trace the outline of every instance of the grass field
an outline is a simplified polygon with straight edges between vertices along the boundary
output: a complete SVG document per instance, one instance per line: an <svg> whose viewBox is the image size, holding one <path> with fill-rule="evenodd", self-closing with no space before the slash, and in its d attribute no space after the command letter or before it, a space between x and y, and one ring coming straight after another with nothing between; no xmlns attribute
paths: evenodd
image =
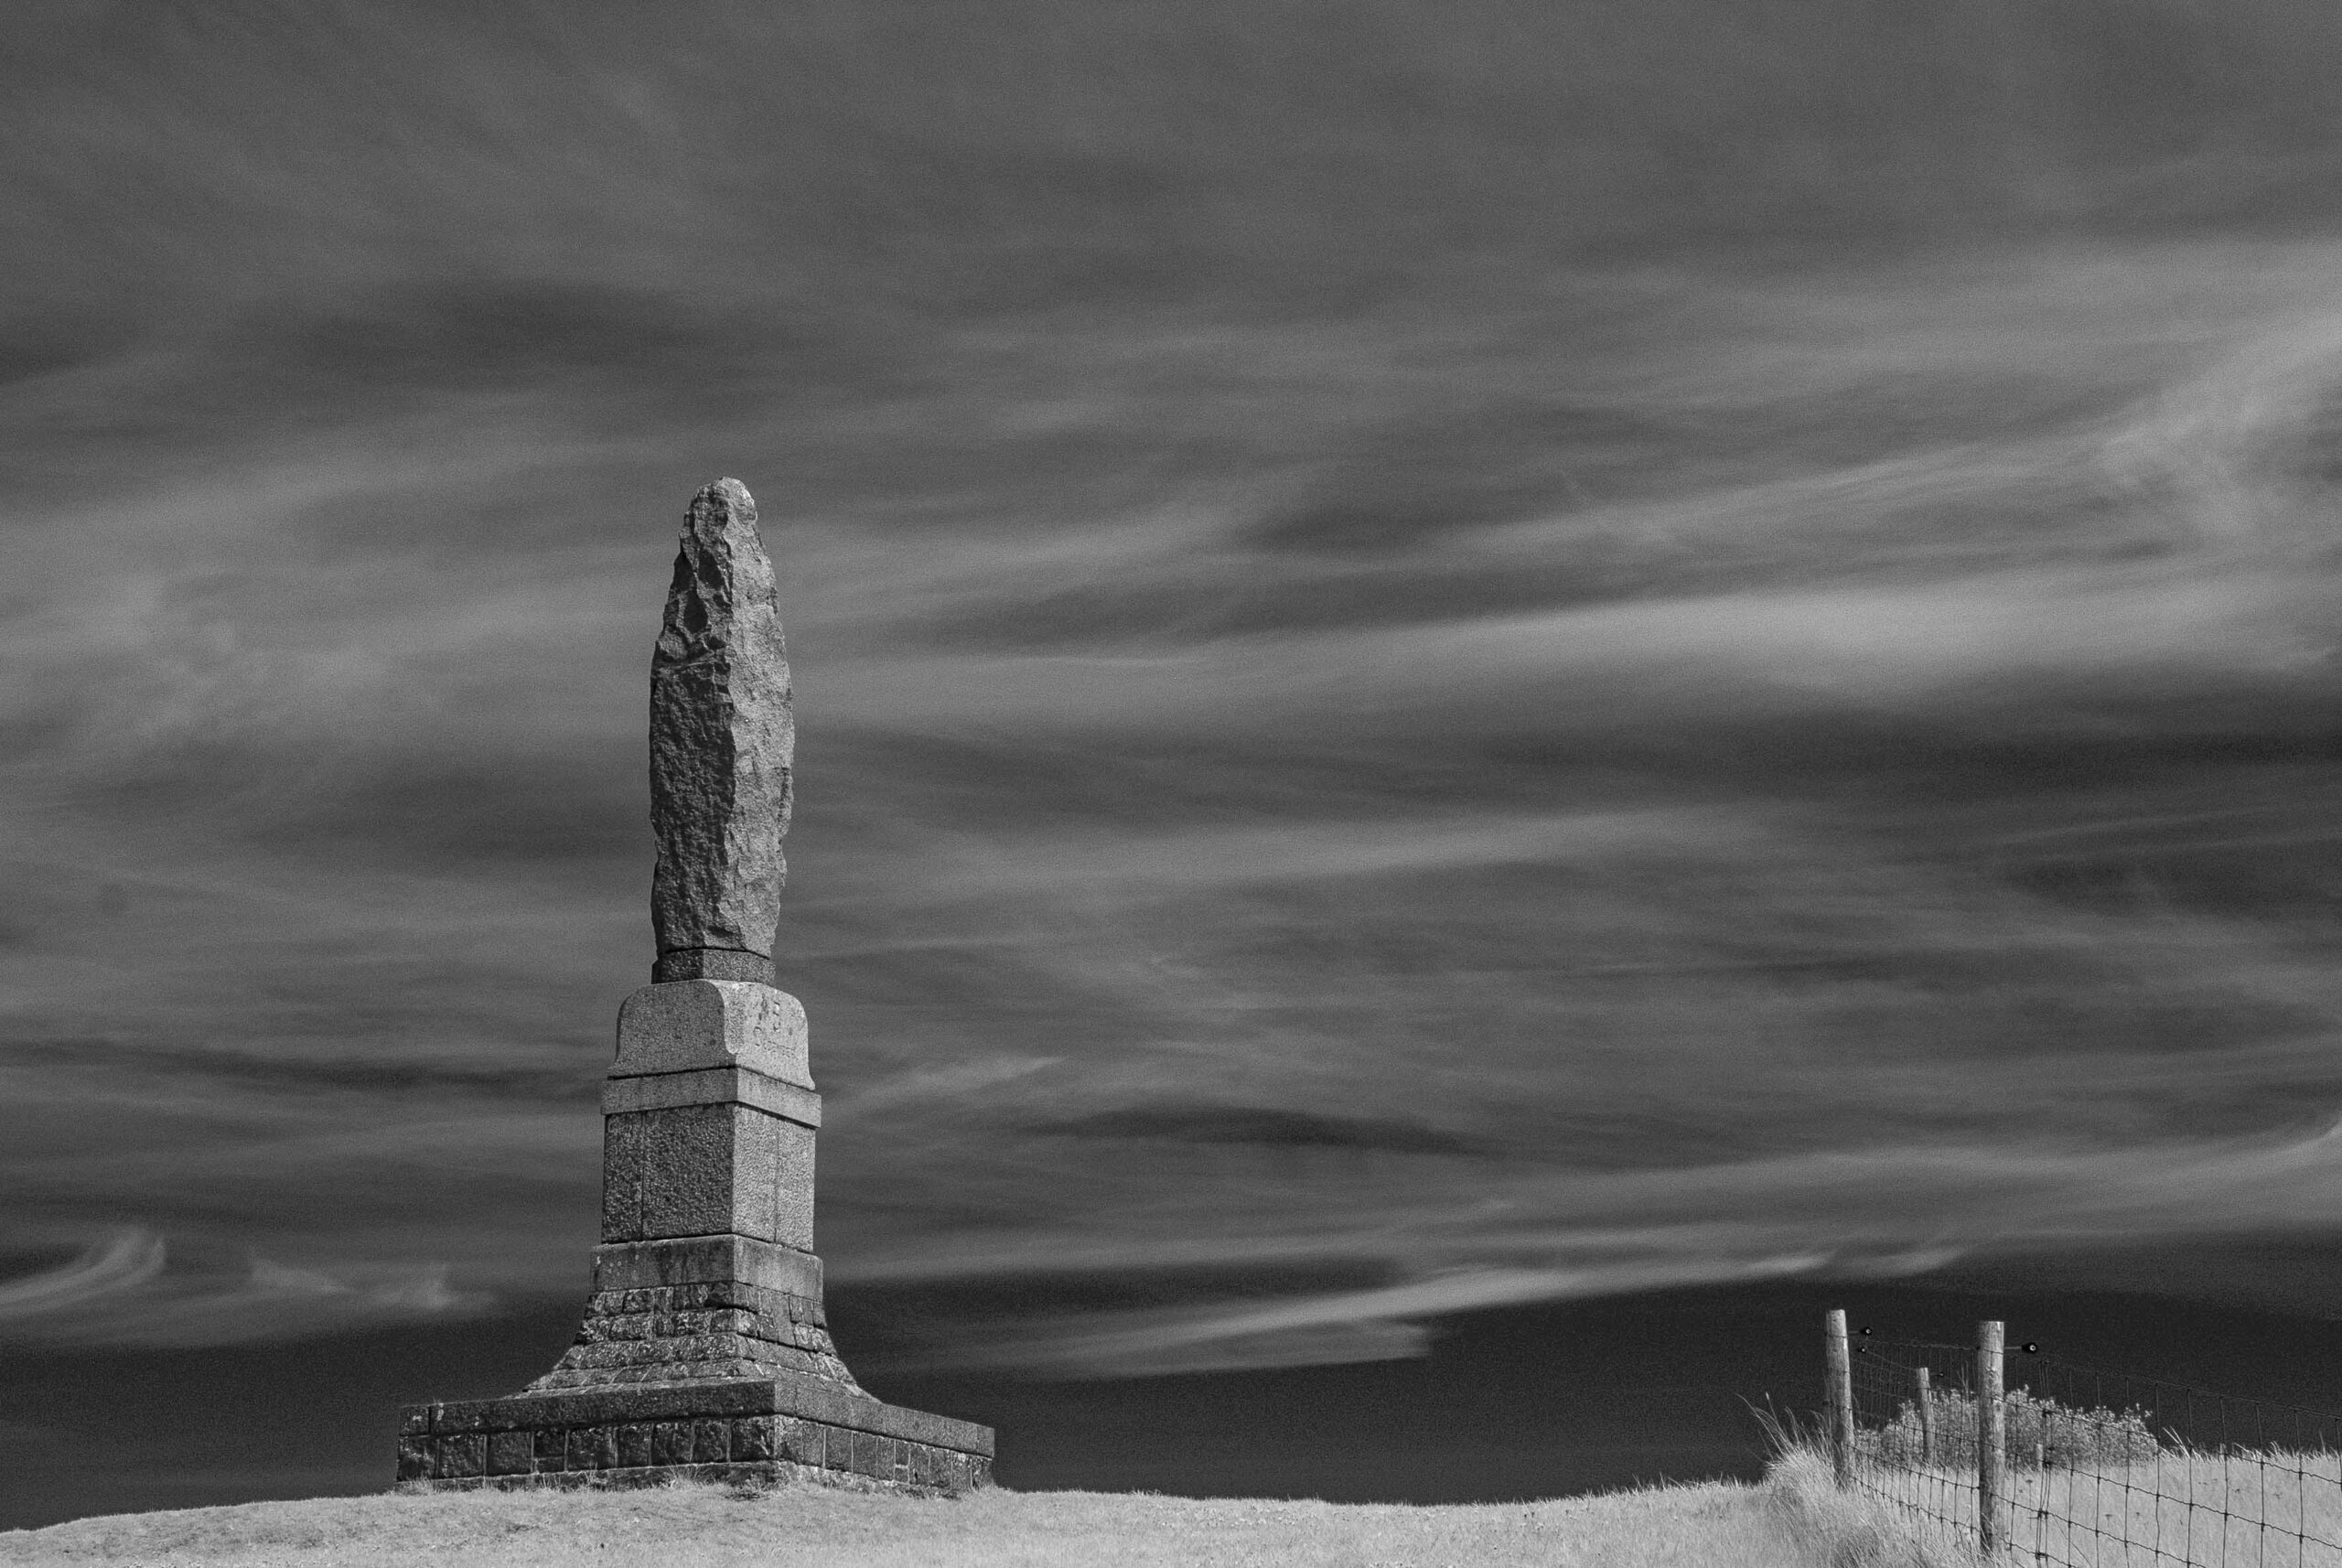
<svg viewBox="0 0 2342 1568"><path fill-rule="evenodd" d="M372 1496L108 1516L0 1536L0 1564L218 1565L240 1568L371 1568L376 1565L726 1564L855 1568L1073 1568L1092 1563L1387 1568L1975 1568L1973 1490L1966 1473L1865 1462L1857 1491L1838 1491L1824 1451L1801 1432L1760 1485L1717 1482L1512 1503L1435 1507L992 1489L959 1499L920 1499L803 1487L760 1491L690 1485L647 1491ZM2342 1568L2342 1455L2171 1453L2133 1464L2014 1471L2010 1549L1997 1563L2120 1568Z"/></svg>
<svg viewBox="0 0 2342 1568"><path fill-rule="evenodd" d="M1767 1486L1714 1483L1511 1504L1420 1507L1274 1499L1189 1499L1146 1494L983 1492L960 1500L923 1500L800 1487L758 1494L704 1487L593 1494L391 1495L112 1516L0 1536L0 1563L230 1564L274 1568L356 1568L379 1564L822 1564L823 1568L987 1568L991 1565L1179 1564L1437 1568L1799 1568L1820 1563L1862 1568L1890 1535L1843 1529L1850 1515L1812 1493L1810 1475Z"/></svg>

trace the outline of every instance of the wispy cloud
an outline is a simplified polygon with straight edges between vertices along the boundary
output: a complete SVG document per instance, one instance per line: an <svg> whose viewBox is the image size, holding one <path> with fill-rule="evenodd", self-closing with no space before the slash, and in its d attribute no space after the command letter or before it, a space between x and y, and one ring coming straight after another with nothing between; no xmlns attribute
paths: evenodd
<svg viewBox="0 0 2342 1568"><path fill-rule="evenodd" d="M703 166L658 84L697 57L682 43L579 90L581 188L546 191L444 44L391 32L379 69L420 71L442 109L340 154L370 197L329 201L248 125L231 81L192 78L147 110L190 142L145 151L248 216L317 199L315 267L263 313L216 275L199 312L76 338L0 385L0 431L33 457L0 478L11 569L0 592L4 1245L81 1258L0 1283L0 1333L83 1343L178 1344L289 1336L583 1290L611 1015L648 966L641 685L676 512L694 484L735 471L762 498L799 668L804 789L780 961L809 1005L825 1092L821 1245L837 1279L907 1287L1040 1280L1072 1293L931 1324L929 1359L1083 1375L1410 1355L1451 1315L1524 1301L1806 1273L1913 1273L2005 1248L2329 1225L2342 995L2333 952L2331 481L2318 456L2339 371L2327 242L2025 247L1803 274L1542 261L1486 296L1427 287L1343 309L1264 311L1230 293L1018 317L1013 267L968 276L987 311L925 284L842 292L741 238L671 264L743 174ZM454 269L416 251L401 167L483 144L452 214L527 210L546 221ZM191 255L228 273L271 229L208 229ZM111 156L81 108L63 125L76 160Z"/></svg>
<svg viewBox="0 0 2342 1568"><path fill-rule="evenodd" d="M162 1273L167 1254L161 1237L142 1230L125 1226L89 1247L69 1265L0 1283L0 1324L80 1309L91 1302L142 1286Z"/></svg>
<svg viewBox="0 0 2342 1568"><path fill-rule="evenodd" d="M405 1270L362 1266L349 1274L291 1266L252 1253L242 1272L200 1261L174 1266L161 1235L129 1226L92 1246L67 1266L0 1283L0 1334L19 1344L194 1348L296 1337L378 1324L475 1314L494 1303L492 1294L453 1289L445 1264Z"/></svg>
<svg viewBox="0 0 2342 1568"><path fill-rule="evenodd" d="M2324 1231L2342 1174L2342 1144L2331 1129L2310 1140L2156 1143L2099 1150L2007 1146L1859 1149L1679 1171L1561 1176L1486 1172L1467 1199L1395 1206L1381 1225L1361 1222L1338 1236L1301 1219L1279 1235L1222 1236L1220 1245L1133 1246L1126 1234L1048 1235L1015 1251L892 1258L874 1276L898 1283L1016 1276L1030 1293L1053 1274L1072 1281L1135 1269L1179 1267L1199 1277L1271 1261L1369 1267L1391 1282L1369 1288L1262 1296L1257 1288L1181 1306L950 1319L888 1368L1011 1368L1043 1376L1126 1376L1401 1358L1428 1353L1443 1316L1495 1307L1792 1277L1856 1280L1925 1275L1971 1255L2195 1240L2235 1232ZM2173 1276L2165 1285L2181 1293L2212 1283Z"/></svg>

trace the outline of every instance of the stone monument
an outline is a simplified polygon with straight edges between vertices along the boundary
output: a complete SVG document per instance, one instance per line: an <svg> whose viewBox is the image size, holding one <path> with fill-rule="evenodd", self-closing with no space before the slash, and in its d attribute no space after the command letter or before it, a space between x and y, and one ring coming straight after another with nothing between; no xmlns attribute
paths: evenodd
<svg viewBox="0 0 2342 1568"><path fill-rule="evenodd" d="M994 1434L983 1426L889 1405L865 1394L836 1354L825 1325L822 1263L812 1251L813 1154L821 1106L809 1072L807 1019L798 1001L770 984L794 760L790 682L772 575L747 488L728 478L700 490L688 510L650 676L651 812L658 854L651 897L657 953L652 981L623 1003L606 1089L601 1242L580 1332L556 1367L515 1396L409 1407L398 1444L398 1479L434 1487L641 1485L685 1475L733 1480L801 1480L909 1491L957 1492L988 1482Z"/></svg>

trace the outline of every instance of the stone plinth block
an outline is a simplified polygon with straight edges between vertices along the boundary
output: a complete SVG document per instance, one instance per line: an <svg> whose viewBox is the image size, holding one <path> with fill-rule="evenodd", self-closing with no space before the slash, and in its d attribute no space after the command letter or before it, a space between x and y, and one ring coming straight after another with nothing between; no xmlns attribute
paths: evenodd
<svg viewBox="0 0 2342 1568"><path fill-rule="evenodd" d="M656 983L638 989L620 1006L616 1055L609 1074L612 1079L714 1069L741 1068L811 1090L808 1030L803 1006L793 996L760 983L702 979Z"/></svg>
<svg viewBox="0 0 2342 1568"><path fill-rule="evenodd" d="M650 740L651 816L657 848L651 908L661 981L706 976L748 980L767 979L785 870L781 843L791 811L794 733L789 673L772 567L760 541L754 499L739 482L726 478L698 491L688 509L651 670Z"/></svg>
<svg viewBox="0 0 2342 1568"><path fill-rule="evenodd" d="M685 1105L607 1115L605 1119L603 1240L616 1242L729 1233L806 1251L811 1248L814 1145L813 1129L736 1102Z"/></svg>
<svg viewBox="0 0 2342 1568"><path fill-rule="evenodd" d="M420 1405L405 1410L398 1452L398 1481L430 1489L618 1487L658 1484L674 1476L773 1483L794 1481L927 1494L963 1492L989 1483L994 1442L989 1427L889 1405L820 1379L784 1373L718 1382L534 1392L505 1399Z"/></svg>

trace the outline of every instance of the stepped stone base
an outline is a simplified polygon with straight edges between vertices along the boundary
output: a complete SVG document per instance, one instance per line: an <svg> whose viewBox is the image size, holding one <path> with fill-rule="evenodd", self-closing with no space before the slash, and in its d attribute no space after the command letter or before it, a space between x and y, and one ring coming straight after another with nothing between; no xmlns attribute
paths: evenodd
<svg viewBox="0 0 2342 1568"><path fill-rule="evenodd" d="M988 1483L994 1444L990 1428L885 1404L862 1391L838 1356L822 1311L822 1262L812 1251L813 1140L821 1106L808 1072L804 1011L789 994L747 979L690 978L641 987L620 1006L617 1055L604 1090L605 1141L602 1242L595 1251L592 1289L575 1340L552 1370L510 1398L409 1407L398 1446L399 1482L439 1488L645 1486L683 1476L769 1483L790 1481L925 1493L960 1492Z"/></svg>
<svg viewBox="0 0 2342 1568"><path fill-rule="evenodd" d="M654 1486L674 1477L767 1484L801 1482L930 1495L961 1493L990 1483L994 1434L986 1427L887 1404L824 1378L781 1373L745 1380L533 1392L496 1400L437 1403L407 1408L398 1448L398 1480L430 1489Z"/></svg>
<svg viewBox="0 0 2342 1568"><path fill-rule="evenodd" d="M862 1391L836 1356L819 1299L726 1280L685 1285L596 1293L589 1298L579 1336L553 1370L528 1386L529 1394L621 1385L753 1380L779 1371L820 1377L857 1396Z"/></svg>

